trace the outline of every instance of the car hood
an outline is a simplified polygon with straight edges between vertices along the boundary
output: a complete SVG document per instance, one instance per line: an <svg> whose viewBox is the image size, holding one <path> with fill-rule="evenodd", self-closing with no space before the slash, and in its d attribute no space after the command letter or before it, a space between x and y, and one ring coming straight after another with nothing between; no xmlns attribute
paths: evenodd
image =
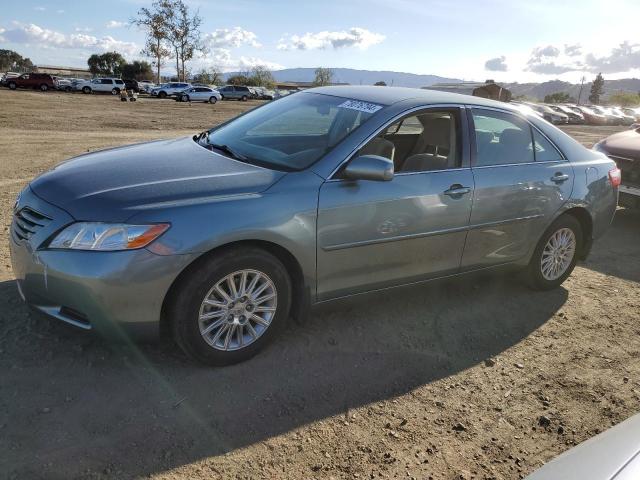
<svg viewBox="0 0 640 480"><path fill-rule="evenodd" d="M524 479L527 480L611 480L615 479L624 480L640 479L640 414L631 418L567 451Z"/></svg>
<svg viewBox="0 0 640 480"><path fill-rule="evenodd" d="M124 221L139 211L160 204L168 205L234 195L258 193L267 189L286 173L247 164L210 151L197 144L191 137L165 140L114 148L83 155L63 163L33 181L31 187L35 194L44 200L64 209L77 220Z"/></svg>
<svg viewBox="0 0 640 480"><path fill-rule="evenodd" d="M614 134L608 137L599 144L610 154L632 159L640 160L640 129L633 129Z"/></svg>

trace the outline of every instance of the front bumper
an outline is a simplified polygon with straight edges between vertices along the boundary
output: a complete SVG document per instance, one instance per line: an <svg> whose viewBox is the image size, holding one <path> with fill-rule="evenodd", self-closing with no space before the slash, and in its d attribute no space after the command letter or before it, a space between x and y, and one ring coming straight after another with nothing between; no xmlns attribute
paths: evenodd
<svg viewBox="0 0 640 480"><path fill-rule="evenodd" d="M145 249L115 252L100 252L65 250L49 250L40 248L43 242L73 220L67 213L40 199L27 188L22 194L16 210L19 211L26 206L50 219L46 224L35 229L35 233L28 239L19 238L13 220L10 238L10 250L13 269L21 296L30 307L48 316L88 330L94 329L106 335L118 337L154 338L158 335L162 304L171 285L180 272L192 261L192 255L157 255Z"/></svg>

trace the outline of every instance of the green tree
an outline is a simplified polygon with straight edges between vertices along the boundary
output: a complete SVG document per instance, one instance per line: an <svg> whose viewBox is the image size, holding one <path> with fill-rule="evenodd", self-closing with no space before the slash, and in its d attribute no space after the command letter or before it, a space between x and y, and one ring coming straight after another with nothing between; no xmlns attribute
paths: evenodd
<svg viewBox="0 0 640 480"><path fill-rule="evenodd" d="M333 76L333 72L330 68L318 67L315 71L315 78L313 84L315 86L323 86L328 85L332 82Z"/></svg>
<svg viewBox="0 0 640 480"><path fill-rule="evenodd" d="M609 96L608 103L612 105L626 107L634 107L640 105L640 95L629 92L620 91L613 94Z"/></svg>
<svg viewBox="0 0 640 480"><path fill-rule="evenodd" d="M248 84L252 86L257 86L271 88L275 85L275 80L272 73L268 68L264 66L259 65L252 68L249 73Z"/></svg>
<svg viewBox="0 0 640 480"><path fill-rule="evenodd" d="M200 29L202 23L202 19L197 11L192 14L189 9L188 5L181 0L164 0L168 5L163 12L165 16L168 27L168 40L172 48L174 56L176 60L176 70L179 78L184 81L187 75L186 68L186 62L192 59L196 52L206 50L202 42L202 37Z"/></svg>
<svg viewBox="0 0 640 480"><path fill-rule="evenodd" d="M154 59L153 63L156 68L156 82L161 83L160 72L165 60L170 57L171 53L167 46L169 30L166 13L171 10L170 2L166 0L157 0L152 3L151 9L144 7L138 10L137 18L131 20L131 23L146 31L147 37L145 46L141 53Z"/></svg>
<svg viewBox="0 0 640 480"><path fill-rule="evenodd" d="M575 103L575 99L565 92L557 92L552 94L546 95L544 98L544 103Z"/></svg>
<svg viewBox="0 0 640 480"><path fill-rule="evenodd" d="M0 49L0 71L6 71L29 72L33 69L33 64L29 58L25 58L16 52L11 50Z"/></svg>
<svg viewBox="0 0 640 480"><path fill-rule="evenodd" d="M234 75L228 78L227 80L227 84L232 85L247 85L249 81L248 77L244 75L238 74L239 75Z"/></svg>
<svg viewBox="0 0 640 480"><path fill-rule="evenodd" d="M110 75L117 76L121 75L123 66L127 63L122 55L115 51L113 52L107 52L101 55L95 54L90 56L87 62L91 73L95 75Z"/></svg>
<svg viewBox="0 0 640 480"><path fill-rule="evenodd" d="M600 72L596 77L592 84L590 92L589 99L592 104L599 104L600 98L604 92L604 78Z"/></svg>
<svg viewBox="0 0 640 480"><path fill-rule="evenodd" d="M121 74L123 78L139 80L142 80L151 78L153 74L152 66L148 62L144 61L137 61L137 60L131 63L126 63L122 66L121 70Z"/></svg>
<svg viewBox="0 0 640 480"><path fill-rule="evenodd" d="M219 67L212 66L208 70L203 68L200 72L193 77L193 81L201 83L211 85L221 85L224 81L223 75Z"/></svg>

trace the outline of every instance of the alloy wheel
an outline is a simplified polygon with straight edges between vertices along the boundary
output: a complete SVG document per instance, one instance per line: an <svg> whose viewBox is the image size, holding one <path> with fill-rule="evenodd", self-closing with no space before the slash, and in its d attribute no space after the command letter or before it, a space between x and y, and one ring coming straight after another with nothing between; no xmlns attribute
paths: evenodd
<svg viewBox="0 0 640 480"><path fill-rule="evenodd" d="M199 310L199 325L200 333L207 344L217 350L226 351L240 350L250 345L267 331L275 315L277 307L277 291L274 283L265 273L250 269L246 269L233 272L220 280L207 292Z"/></svg>
<svg viewBox="0 0 640 480"><path fill-rule="evenodd" d="M558 279L567 271L573 260L576 249L576 238L574 232L568 228L561 228L551 235L546 244L542 252L540 265L542 275L546 280L553 281Z"/></svg>

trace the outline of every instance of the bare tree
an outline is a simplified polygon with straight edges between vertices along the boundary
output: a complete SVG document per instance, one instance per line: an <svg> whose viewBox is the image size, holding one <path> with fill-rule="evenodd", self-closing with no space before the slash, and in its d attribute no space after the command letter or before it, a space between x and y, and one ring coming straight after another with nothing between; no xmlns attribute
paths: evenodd
<svg viewBox="0 0 640 480"><path fill-rule="evenodd" d="M320 86L329 85L333 78L333 71L328 68L318 67L315 71L315 79L313 83L316 86Z"/></svg>
<svg viewBox="0 0 640 480"><path fill-rule="evenodd" d="M197 11L191 14L187 5L181 0L165 0L169 5L169 10L165 12L168 24L168 38L174 53L176 60L176 69L178 77L184 81L186 77L186 71L185 66L186 62L192 59L196 51L205 51L201 36L200 27L202 23L202 19Z"/></svg>
<svg viewBox="0 0 640 480"><path fill-rule="evenodd" d="M141 53L147 56L154 58L154 64L156 68L156 81L160 84L160 72L166 58L170 58L170 51L166 46L169 33L169 26L167 21L166 12L171 10L170 2L167 0L157 0L152 3L151 9L144 7L139 9L137 18L131 19L130 23L146 30L147 38L145 46Z"/></svg>
<svg viewBox="0 0 640 480"><path fill-rule="evenodd" d="M274 76L270 70L266 66L260 65L255 65L251 70L249 77L252 85L257 86L270 88L274 86L275 82Z"/></svg>

